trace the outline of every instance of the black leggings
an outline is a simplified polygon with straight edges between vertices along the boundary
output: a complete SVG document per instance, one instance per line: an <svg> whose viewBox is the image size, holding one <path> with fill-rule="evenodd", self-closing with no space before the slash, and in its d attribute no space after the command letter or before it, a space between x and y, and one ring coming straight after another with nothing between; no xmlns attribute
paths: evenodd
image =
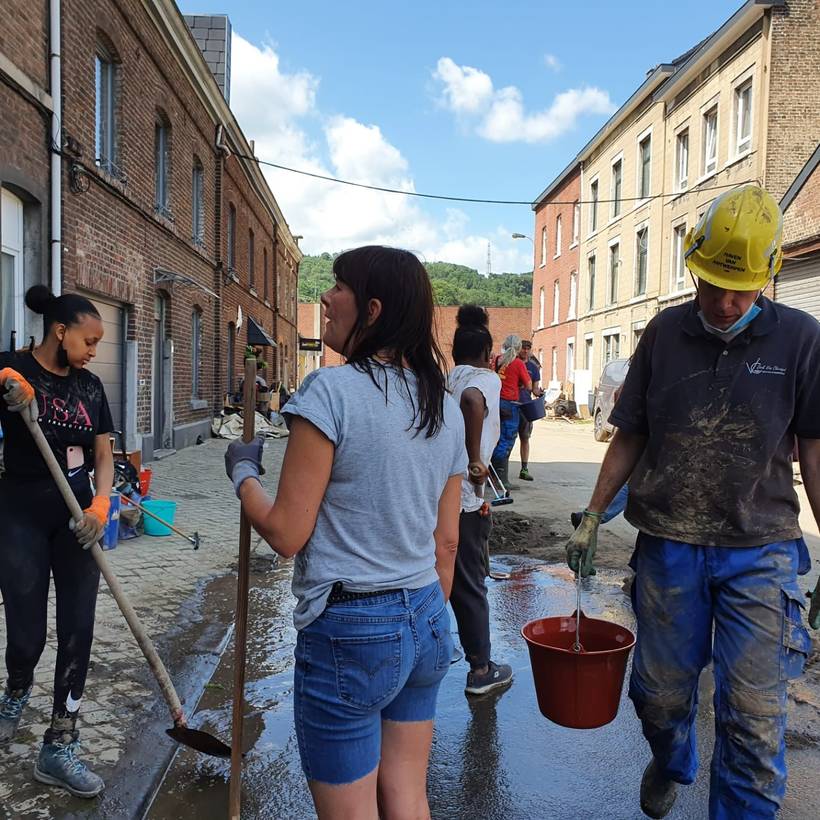
<svg viewBox="0 0 820 820"><path fill-rule="evenodd" d="M10 480L0 480L0 590L4 604L7 636L6 661L9 689L25 688L33 681L34 671L45 646L47 635L47 615L50 574L54 577L56 596L57 654L54 683L54 714L64 714L69 693L75 703L82 697L90 659L99 576L99 569L89 550L83 550L68 527L70 514L53 480L14 483ZM92 494L87 474L82 473L70 482L83 509L91 503Z"/></svg>

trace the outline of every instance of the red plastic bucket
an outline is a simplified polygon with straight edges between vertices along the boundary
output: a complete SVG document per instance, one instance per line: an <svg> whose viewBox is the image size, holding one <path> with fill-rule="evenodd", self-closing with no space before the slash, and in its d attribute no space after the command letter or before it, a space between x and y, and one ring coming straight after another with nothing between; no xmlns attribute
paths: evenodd
<svg viewBox="0 0 820 820"><path fill-rule="evenodd" d="M581 615L580 639L584 652L574 652L576 621L574 613L570 616L544 618L528 622L520 631L528 646L539 708L544 717L562 726L580 729L596 728L611 722L617 714L629 654L635 643L635 637L631 631L614 623Z"/></svg>
<svg viewBox="0 0 820 820"><path fill-rule="evenodd" d="M139 475L139 486L140 495L144 497L149 494L152 475L152 469L149 467L145 467L140 470Z"/></svg>

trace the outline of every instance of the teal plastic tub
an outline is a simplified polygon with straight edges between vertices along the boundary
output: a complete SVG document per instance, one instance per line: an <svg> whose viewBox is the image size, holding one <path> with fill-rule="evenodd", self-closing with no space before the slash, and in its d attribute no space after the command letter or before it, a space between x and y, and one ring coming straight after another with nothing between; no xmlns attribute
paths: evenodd
<svg viewBox="0 0 820 820"><path fill-rule="evenodd" d="M158 500L143 501L142 506L147 510L153 513L166 522L173 525L177 505L175 501ZM144 531L146 535L158 537L171 535L172 531L166 526L148 515L144 515Z"/></svg>

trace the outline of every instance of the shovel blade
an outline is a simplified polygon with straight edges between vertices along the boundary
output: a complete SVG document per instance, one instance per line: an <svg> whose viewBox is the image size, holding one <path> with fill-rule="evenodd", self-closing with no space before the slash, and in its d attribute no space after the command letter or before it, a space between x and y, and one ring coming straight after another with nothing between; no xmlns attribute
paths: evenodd
<svg viewBox="0 0 820 820"><path fill-rule="evenodd" d="M231 748L214 736L206 732L181 726L176 726L165 731L172 739L201 753L216 757L231 758Z"/></svg>

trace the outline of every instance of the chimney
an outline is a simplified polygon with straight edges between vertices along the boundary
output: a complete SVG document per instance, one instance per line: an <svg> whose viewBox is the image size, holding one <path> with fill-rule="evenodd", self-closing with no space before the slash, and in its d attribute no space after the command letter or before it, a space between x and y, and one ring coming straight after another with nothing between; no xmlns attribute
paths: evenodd
<svg viewBox="0 0 820 820"><path fill-rule="evenodd" d="M208 66L227 102L230 103L231 35L232 30L229 18L225 15L182 15L205 59Z"/></svg>

